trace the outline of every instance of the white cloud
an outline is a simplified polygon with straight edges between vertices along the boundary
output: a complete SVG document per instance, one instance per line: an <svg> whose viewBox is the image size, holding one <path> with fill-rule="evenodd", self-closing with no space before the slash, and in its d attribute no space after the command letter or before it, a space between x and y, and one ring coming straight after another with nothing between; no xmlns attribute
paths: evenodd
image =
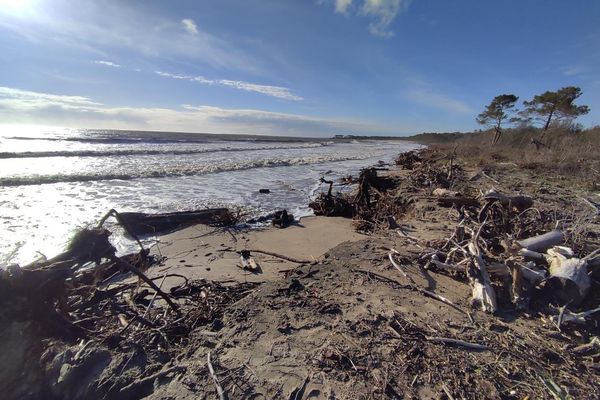
<svg viewBox="0 0 600 400"><path fill-rule="evenodd" d="M198 29L196 23L191 19L183 19L181 22L185 30L191 34L195 35L198 34Z"/></svg>
<svg viewBox="0 0 600 400"><path fill-rule="evenodd" d="M440 93L436 93L428 89L419 88L408 91L407 94L408 98L421 104L431 107L454 113L471 113L474 111L467 104L461 101Z"/></svg>
<svg viewBox="0 0 600 400"><path fill-rule="evenodd" d="M393 36L393 32L389 28L392 23L399 13L406 10L411 0L364 0L362 11L363 14L373 17L376 20L369 24L369 31L374 35L384 37L389 37Z"/></svg>
<svg viewBox="0 0 600 400"><path fill-rule="evenodd" d="M570 66L566 66L561 69L564 75L569 76L580 76L586 72L587 72L587 68L585 66L581 65L572 65Z"/></svg>
<svg viewBox="0 0 600 400"><path fill-rule="evenodd" d="M303 98L293 93L289 88L277 86L266 85L262 85L243 81L222 79L216 80L207 79L202 76L190 77L192 76L172 74L167 72L155 71L156 74L174 79L188 80L194 82L211 85L218 85L233 88L240 90L258 93L272 97L293 101L301 101Z"/></svg>
<svg viewBox="0 0 600 400"><path fill-rule="evenodd" d="M357 120L321 118L298 114L283 113L252 109L229 109L204 105L200 106L185 105L180 108L145 108L112 106L98 103L85 96L67 96L0 87L0 120L5 124L36 124L54 126L79 127L93 127L101 129L146 129L168 131L251 134L309 136L331 136L338 133L375 134L386 134L397 133L397 128L390 130L371 123Z"/></svg>
<svg viewBox="0 0 600 400"><path fill-rule="evenodd" d="M171 79L189 80L193 79L191 76L183 75L172 74L170 73L159 71L155 71L155 73L161 76L166 77L173 78Z"/></svg>
<svg viewBox="0 0 600 400"><path fill-rule="evenodd" d="M336 12L340 13L345 14L349 11L348 10L352 3L352 0L335 0L335 8Z"/></svg>
<svg viewBox="0 0 600 400"><path fill-rule="evenodd" d="M290 89L283 87L266 85L262 85L240 81L226 80L217 80L218 84L246 91L254 92L262 94L269 96L283 99L287 100L298 101L303 100L303 98L292 93Z"/></svg>
<svg viewBox="0 0 600 400"><path fill-rule="evenodd" d="M165 15L149 12L150 8L137 6L132 2L109 0L99 2L91 0L78 0L75 8L69 0L55 0L35 2L35 12L26 15L16 14L3 15L0 19L0 29L12 32L39 46L53 49L74 48L94 55L94 59L105 60L108 55L124 50L149 58L173 60L207 65L216 68L236 69L255 73L264 69L266 65L246 48L240 46L238 41L227 40L202 30L191 21L187 24L178 19L172 19Z"/></svg>
<svg viewBox="0 0 600 400"><path fill-rule="evenodd" d="M347 15L351 9L355 9L356 14L368 17L372 20L369 24L369 30L371 34L382 37L392 37L394 34L390 27L399 14L406 11L412 0L356 0L356 4L353 0L329 0L334 2L335 12ZM354 3L358 6L352 7ZM326 2L326 0L321 1L321 3ZM357 5L362 2L362 5Z"/></svg>
<svg viewBox="0 0 600 400"><path fill-rule="evenodd" d="M82 96L70 96L49 94L6 87L0 87L0 110L3 106L8 106L15 110L25 110L36 109L42 107L50 107L57 106L67 108L74 108L78 109L93 106L100 106L103 104L92 101L90 98Z"/></svg>
<svg viewBox="0 0 600 400"><path fill-rule="evenodd" d="M119 68L121 67L121 65L110 61L98 60L93 62L96 64L98 64L112 67Z"/></svg>

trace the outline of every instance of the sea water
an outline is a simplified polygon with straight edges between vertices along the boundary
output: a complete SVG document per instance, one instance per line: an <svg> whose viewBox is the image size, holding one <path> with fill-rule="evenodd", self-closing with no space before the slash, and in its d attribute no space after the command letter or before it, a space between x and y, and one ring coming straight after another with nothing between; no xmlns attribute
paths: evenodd
<svg viewBox="0 0 600 400"><path fill-rule="evenodd" d="M357 175L361 168L379 163L392 161L399 153L413 149L419 146L405 141L316 139L147 132L59 129L18 132L7 129L0 132L0 264L27 263L42 255L50 257L60 252L76 230L95 223L109 210L147 212L167 212L199 209L207 207L236 205L244 207L252 217L285 208L297 217L311 215L308 203L320 188L318 182L320 177L335 179L347 175ZM131 249L130 241L117 239L116 245L121 253ZM258 193L262 188L271 190L269 194Z"/></svg>

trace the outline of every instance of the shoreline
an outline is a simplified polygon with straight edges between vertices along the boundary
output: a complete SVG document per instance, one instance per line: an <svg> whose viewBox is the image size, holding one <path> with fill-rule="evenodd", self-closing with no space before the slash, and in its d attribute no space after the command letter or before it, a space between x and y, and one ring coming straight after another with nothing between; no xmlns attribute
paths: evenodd
<svg viewBox="0 0 600 400"><path fill-rule="evenodd" d="M552 299L536 288L529 288L530 308L522 312L512 296L510 281L489 272L498 298L498 310L493 314L472 303L472 283L464 268L449 271L427 260L444 252L453 235L469 235L456 229L462 219L468 229L484 200L480 193L492 187L507 195L530 195L541 218L526 219L527 235L555 228L555 218L563 218L569 233L565 243L582 257L599 245L593 233L600 231L589 206L578 197L598 200L578 182L566 182L563 178L497 162L483 170L475 158L459 157L449 164L442 150L428 149L415 158L400 157L399 166L372 179L372 204L355 221L338 217L305 217L286 229L232 230L194 226L163 236L154 256L167 256L164 262L144 271L180 308L176 313L151 288L132 279L98 287L79 300L76 294L69 297L71 305L113 290L115 294L70 316L91 333L72 340L40 330L39 320L9 319L5 329L2 356L17 360L9 372L19 377L9 389L23 398L33 398L42 391L52 398L77 398L92 394L109 398L193 398L217 395L214 375L230 399L245 398L352 399L361 397L464 398L548 398L552 386L567 391L575 398L591 399L598 390L594 337L599 334L598 315L590 315L582 326L566 318L558 330L553 320L558 315ZM244 271L240 267L240 251L248 249L260 266L260 271ZM504 256L500 245L486 246L482 257L488 265ZM594 290L581 306L561 312L567 318L594 305L598 295ZM460 193L440 199L433 191L446 185ZM521 214L499 208L490 212L504 212L515 218ZM457 207L465 198L478 206ZM484 241L497 240L486 231ZM567 225L584 219L587 225ZM368 234L354 232L358 226ZM445 263L459 263L460 257Z"/></svg>

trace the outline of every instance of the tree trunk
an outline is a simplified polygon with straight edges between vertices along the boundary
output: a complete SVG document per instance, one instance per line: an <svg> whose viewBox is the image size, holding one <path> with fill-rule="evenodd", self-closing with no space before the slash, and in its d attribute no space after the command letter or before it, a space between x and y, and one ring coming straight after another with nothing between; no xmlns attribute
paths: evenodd
<svg viewBox="0 0 600 400"><path fill-rule="evenodd" d="M544 126L542 134L540 138L541 139L543 138L545 134L548 129L552 119L555 109L551 110L545 123Z"/></svg>

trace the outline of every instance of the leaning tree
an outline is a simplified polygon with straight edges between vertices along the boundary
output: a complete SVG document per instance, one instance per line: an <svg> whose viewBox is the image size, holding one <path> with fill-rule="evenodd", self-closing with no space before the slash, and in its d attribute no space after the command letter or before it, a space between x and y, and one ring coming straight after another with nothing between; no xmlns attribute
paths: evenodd
<svg viewBox="0 0 600 400"><path fill-rule="evenodd" d="M482 113L479 114L476 119L479 124L490 126L493 126L495 133L492 143L492 145L497 143L502 133L502 123L508 118L509 114L514 107L518 99L518 97L512 94L504 94L495 97Z"/></svg>
<svg viewBox="0 0 600 400"><path fill-rule="evenodd" d="M557 91L547 91L542 94L536 96L530 101L524 101L525 109L519 114L527 120L535 120L541 123L543 127L542 138L552 123L567 120L573 120L580 116L588 113L590 109L585 105L578 106L573 102L582 95L580 87L569 86L561 88Z"/></svg>

